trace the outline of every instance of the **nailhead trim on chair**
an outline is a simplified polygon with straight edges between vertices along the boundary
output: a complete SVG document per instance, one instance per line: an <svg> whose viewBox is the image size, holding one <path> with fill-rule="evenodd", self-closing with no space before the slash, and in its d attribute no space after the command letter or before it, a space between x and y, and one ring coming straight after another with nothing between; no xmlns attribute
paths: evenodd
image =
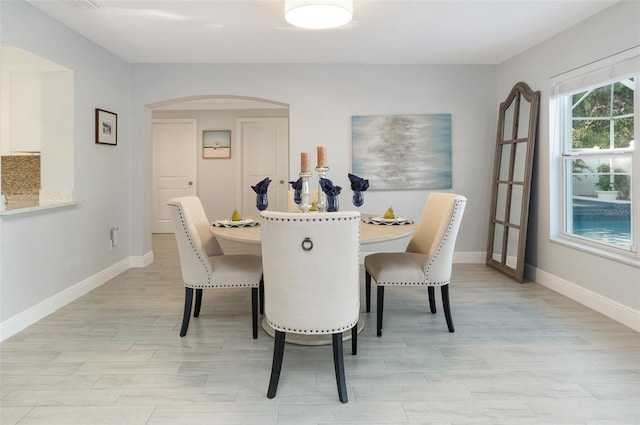
<svg viewBox="0 0 640 425"><path fill-rule="evenodd" d="M459 208L461 204L465 203L467 201L458 199L454 204L454 210L447 228L446 232L434 254L427 265L425 269L425 275L428 275L430 268L440 252L443 245L450 233L454 220L459 212ZM450 284L450 279L442 282L422 282L418 283L412 282L386 282L382 283L376 282L377 286L393 285L420 286L442 286Z"/></svg>
<svg viewBox="0 0 640 425"><path fill-rule="evenodd" d="M179 215L182 226L189 242L193 250L195 251L196 255L201 263L202 267L207 270L206 264L203 260L190 235L186 227L186 224L184 219L184 215L180 204L176 203L169 203L170 206L176 207ZM203 287L212 287L212 285L193 284L185 282L185 286L196 288ZM211 284L209 274L207 271L207 283Z"/></svg>
<svg viewBox="0 0 640 425"><path fill-rule="evenodd" d="M357 320L344 327L327 330L313 330L297 329L285 327L280 326L270 320L266 319L268 324L273 328L277 330L280 330L284 332L289 332L301 334L331 334L351 329L359 322Z"/></svg>
<svg viewBox="0 0 640 425"><path fill-rule="evenodd" d="M227 288L250 287L259 287L258 283L254 284L227 284L217 285L212 283L210 279L210 273L207 272L207 284L198 283L194 283L184 282L184 286L196 289L213 288ZM207 269L206 264L195 245L189 233L186 228L186 224L184 218L183 212L180 204L172 203L166 204L170 206L176 207L179 215L181 223L191 246L206 272Z"/></svg>
<svg viewBox="0 0 640 425"><path fill-rule="evenodd" d="M260 218L264 220L277 221L298 221L302 222L331 221L341 221L360 220L360 216L352 217L337 217L315 218L286 218L264 217L264 216Z"/></svg>
<svg viewBox="0 0 640 425"><path fill-rule="evenodd" d="M191 287L195 289L214 288L231 288L250 287L248 288L258 287L258 285L244 284L231 284L213 285L192 284L184 282L186 287Z"/></svg>

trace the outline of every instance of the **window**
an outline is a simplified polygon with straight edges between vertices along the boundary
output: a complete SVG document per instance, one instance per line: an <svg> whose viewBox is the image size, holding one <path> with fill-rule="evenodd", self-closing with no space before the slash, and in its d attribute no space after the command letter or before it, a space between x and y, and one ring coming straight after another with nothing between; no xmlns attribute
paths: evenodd
<svg viewBox="0 0 640 425"><path fill-rule="evenodd" d="M637 257L637 246L639 237L638 210L638 188L634 187L634 174L640 173L638 163L638 117L640 113L640 59L638 48L624 54L556 78L552 81L551 112L553 156L552 164L556 164L561 169L552 175L551 184L561 189L558 197L560 205L552 206L557 212L555 237L586 247Z"/></svg>

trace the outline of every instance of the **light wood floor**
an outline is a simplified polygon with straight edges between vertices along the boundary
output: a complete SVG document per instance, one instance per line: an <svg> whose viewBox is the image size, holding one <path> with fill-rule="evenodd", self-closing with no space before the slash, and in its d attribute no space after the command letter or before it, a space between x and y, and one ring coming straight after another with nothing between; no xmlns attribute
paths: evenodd
<svg viewBox="0 0 640 425"><path fill-rule="evenodd" d="M266 399L274 341L261 331L257 340L251 339L250 290L205 291L201 316L192 320L186 338L178 337L184 293L173 235L155 235L154 242L155 263L144 269L131 269L1 344L0 424L92 425L111 424L187 425L198 424L418 424L447 425L486 424L623 425L640 424L640 339L638 333L534 283L518 284L482 265L455 265L451 294L455 334L448 333L441 307L436 315L427 314L426 289L387 288L383 337L375 337L375 310L367 316L365 328L360 335L358 356L350 356L350 344L344 344L349 403L342 405L338 400L330 346L310 347L287 345L277 398Z"/></svg>

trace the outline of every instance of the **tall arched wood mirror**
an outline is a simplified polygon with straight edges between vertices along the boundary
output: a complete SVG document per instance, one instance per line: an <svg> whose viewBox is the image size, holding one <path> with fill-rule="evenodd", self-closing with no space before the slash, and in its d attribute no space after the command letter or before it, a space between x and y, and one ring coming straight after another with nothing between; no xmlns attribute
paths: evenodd
<svg viewBox="0 0 640 425"><path fill-rule="evenodd" d="M492 194L486 263L510 276L519 282L522 282L524 273L524 262L533 158L536 135L540 91L533 92L526 83L520 82L513 87L506 100L500 104L498 120L497 136L492 187Z"/></svg>

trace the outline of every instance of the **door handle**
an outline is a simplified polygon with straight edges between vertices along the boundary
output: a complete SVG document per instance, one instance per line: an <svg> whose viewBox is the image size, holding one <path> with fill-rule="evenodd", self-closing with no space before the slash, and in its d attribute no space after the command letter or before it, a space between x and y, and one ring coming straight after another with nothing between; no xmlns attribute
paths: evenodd
<svg viewBox="0 0 640 425"><path fill-rule="evenodd" d="M192 186L193 184L192 180L191 182L190 180L188 183L189 186Z"/></svg>

